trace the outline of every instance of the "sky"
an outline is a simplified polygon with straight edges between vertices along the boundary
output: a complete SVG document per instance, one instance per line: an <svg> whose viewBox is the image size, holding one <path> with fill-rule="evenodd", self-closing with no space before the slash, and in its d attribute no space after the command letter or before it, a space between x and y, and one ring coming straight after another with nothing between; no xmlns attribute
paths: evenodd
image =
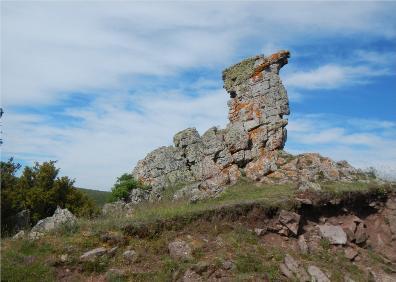
<svg viewBox="0 0 396 282"><path fill-rule="evenodd" d="M109 191L117 177L126 172L131 172L138 160L157 147L171 144L174 133L189 127L196 127L201 134L213 126L225 127L227 123L227 101L230 97L222 87L221 73L223 69L247 57L259 54L270 54L282 49L291 51L291 58L280 74L289 96L291 113L288 117L288 138L285 149L292 153L317 152L338 161L344 159L359 168L375 167L383 177L396 179L396 17L396 2L167 2L89 1L45 2L1 1L1 104L4 111L1 124L3 142L1 160L12 158L24 165L56 159L61 173L76 180L76 186Z"/></svg>

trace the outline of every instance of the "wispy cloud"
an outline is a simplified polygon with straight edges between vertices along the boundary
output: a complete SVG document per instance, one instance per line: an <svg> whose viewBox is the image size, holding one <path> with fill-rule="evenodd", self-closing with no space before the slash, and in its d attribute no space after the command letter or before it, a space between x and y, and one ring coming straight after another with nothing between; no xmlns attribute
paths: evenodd
<svg viewBox="0 0 396 282"><path fill-rule="evenodd" d="M294 55L309 57L297 47L308 44L314 46L316 40L328 40L339 37L360 39L361 35L390 40L396 39L396 23L391 21L396 7L396 3L315 3L271 2L253 3L205 3L83 2L3 2L1 12L1 82L2 104L6 112L3 118L3 157L15 156L28 161L57 159L64 174L76 177L78 185L106 189L123 172L131 170L136 161L158 146L171 143L172 135L187 126L196 126L201 132L214 125L225 126L227 119L227 95L221 87L221 70L232 63L261 51L268 53L291 46ZM291 101L304 102L304 89L332 88L350 83L366 82L367 74L374 70L388 71L387 60L382 58L391 54L369 50L357 50L353 55L356 61L352 64L341 64L339 59L311 64L299 71L286 66L286 81ZM352 141L356 138L366 143L371 142L372 129L353 132L341 125L332 125L322 128L308 119L297 124L292 116L289 127L292 148L294 135L300 146L315 145L299 134L308 136L308 129L313 131L312 139L323 145L329 144L338 138ZM383 128L392 133L393 125L384 121ZM355 152L352 143L339 143ZM317 50L313 57L317 56L322 50ZM373 68L376 63L380 68Z"/></svg>

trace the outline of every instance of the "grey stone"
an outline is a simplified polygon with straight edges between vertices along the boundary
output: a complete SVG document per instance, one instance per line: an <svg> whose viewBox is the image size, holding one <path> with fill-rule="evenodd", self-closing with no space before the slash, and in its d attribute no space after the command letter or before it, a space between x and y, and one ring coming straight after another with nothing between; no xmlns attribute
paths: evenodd
<svg viewBox="0 0 396 282"><path fill-rule="evenodd" d="M28 237L29 240L37 240L44 236L44 233L40 232L33 231L29 232Z"/></svg>
<svg viewBox="0 0 396 282"><path fill-rule="evenodd" d="M361 244L365 242L368 238L368 233L367 235L366 229L363 223L361 223L357 226L355 234L355 240L356 244Z"/></svg>
<svg viewBox="0 0 396 282"><path fill-rule="evenodd" d="M22 230L20 231L12 237L15 241L16 240L24 238L26 235L24 230Z"/></svg>
<svg viewBox="0 0 396 282"><path fill-rule="evenodd" d="M344 251L345 257L350 260L354 260L357 255L358 257L358 250L357 252L354 248L350 247L347 247Z"/></svg>
<svg viewBox="0 0 396 282"><path fill-rule="evenodd" d="M102 256L102 255L106 254L107 250L105 248L101 247L85 252L82 256L81 254L80 259L82 261L93 261L98 257Z"/></svg>
<svg viewBox="0 0 396 282"><path fill-rule="evenodd" d="M192 250L188 243L184 242L186 241L178 240L176 240L168 244L168 248L170 255L173 259L182 260L190 260L192 257Z"/></svg>
<svg viewBox="0 0 396 282"><path fill-rule="evenodd" d="M263 236L267 231L267 229L265 228L255 228L254 231L255 232L257 236Z"/></svg>
<svg viewBox="0 0 396 282"><path fill-rule="evenodd" d="M222 268L225 270L230 270L234 267L234 263L232 261L228 260L224 261L222 264Z"/></svg>
<svg viewBox="0 0 396 282"><path fill-rule="evenodd" d="M129 264L130 263L134 263L138 261L139 260L139 256L137 252L133 250L128 250L123 253L123 255L124 261Z"/></svg>
<svg viewBox="0 0 396 282"><path fill-rule="evenodd" d="M310 281L310 279L306 271L301 264L288 254L286 254L284 261L284 263L288 270L294 274L299 280L300 281Z"/></svg>
<svg viewBox="0 0 396 282"><path fill-rule="evenodd" d="M347 236L342 227L337 225L338 226L327 224L323 224L325 225L319 225L319 231L322 238L324 238L328 239L331 244L337 244L342 245L346 244L347 240Z"/></svg>
<svg viewBox="0 0 396 282"><path fill-rule="evenodd" d="M303 254L307 254L309 251L308 245L304 235L300 235L298 238L298 245L301 253Z"/></svg>
<svg viewBox="0 0 396 282"><path fill-rule="evenodd" d="M55 229L58 228L63 225L67 225L72 226L77 224L77 218L67 209L62 209L58 206L54 213L52 217L48 217L37 222L37 224L32 228L31 232L47 232Z"/></svg>
<svg viewBox="0 0 396 282"><path fill-rule="evenodd" d="M313 265L309 265L311 266L308 266L308 272L311 276L311 281L314 282L330 282L329 278L323 273L323 271L317 267Z"/></svg>
<svg viewBox="0 0 396 282"><path fill-rule="evenodd" d="M282 209L279 215L279 222L290 230L294 235L298 235L299 228L300 224L300 220L301 216L299 214L292 212L287 211Z"/></svg>

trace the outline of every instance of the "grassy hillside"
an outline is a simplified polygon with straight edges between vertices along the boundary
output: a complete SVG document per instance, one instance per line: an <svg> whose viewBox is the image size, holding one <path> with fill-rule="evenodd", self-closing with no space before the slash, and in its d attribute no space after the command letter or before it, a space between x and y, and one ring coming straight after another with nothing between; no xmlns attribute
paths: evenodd
<svg viewBox="0 0 396 282"><path fill-rule="evenodd" d="M297 192L292 185L258 185L241 181L218 197L192 204L186 200L173 201L167 196L161 203L144 203L138 206L130 216L114 215L92 219L79 219L76 227L71 229L63 228L49 233L37 241L4 239L1 243L2 273L3 281L171 281L179 279L190 268L207 273L215 273L211 276L224 278L210 281L287 281L280 273L279 265L287 253L298 259L306 267L312 264L316 265L331 275L331 281L344 281L344 275L348 274L355 281L367 281L362 271L351 261L345 258L343 249L330 247L327 241L321 241L317 251L307 254L303 254L296 250L297 238L285 237L270 232L264 236L256 236L252 228L265 226L266 212L274 215L279 208L296 209L300 208L296 202ZM376 185L368 183L322 183L323 191L317 195L318 201L338 198L344 201L361 202L360 197L367 199L371 197L379 198L395 191L395 185ZM171 257L168 250L168 244L177 239L181 239L189 243L192 249L192 257L188 260L178 261ZM359 252L364 264L379 268L390 268L377 253L361 248ZM92 261L81 261L80 256L87 251L103 246L107 250L116 247L112 253L101 256ZM131 249L137 251L138 259L132 263L125 259L124 252ZM93 197L109 195L105 192L83 189L88 193L93 192ZM223 264L232 261L232 267L224 269Z"/></svg>
<svg viewBox="0 0 396 282"><path fill-rule="evenodd" d="M111 192L105 191L101 191L89 189L81 188L76 188L80 191L88 195L88 197L94 200L98 207L102 207L105 203L109 201L110 196Z"/></svg>

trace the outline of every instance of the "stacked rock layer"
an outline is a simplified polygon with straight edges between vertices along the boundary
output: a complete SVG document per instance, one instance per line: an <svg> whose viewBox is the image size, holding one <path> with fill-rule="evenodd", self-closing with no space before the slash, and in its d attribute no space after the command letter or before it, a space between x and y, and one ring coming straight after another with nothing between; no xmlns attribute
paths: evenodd
<svg viewBox="0 0 396 282"><path fill-rule="evenodd" d="M181 183L190 184L184 192L193 190L198 191L206 196L218 193L225 186L236 183L239 178L243 175L255 181L277 183L306 180L313 181L323 179L335 180L352 179L358 172L345 162L336 163L317 154L309 154L293 156L282 151L286 141L286 126L288 122L284 116L289 114L288 96L279 76L280 69L287 63L290 55L289 51L280 51L270 56L256 56L245 60L224 70L223 75L224 87L231 97L228 103L229 111L228 115L229 121L226 129L210 128L201 137L195 128L188 128L176 134L173 139L174 146L161 147L148 154L144 159L139 161L133 172L134 177L159 192L167 186Z"/></svg>

